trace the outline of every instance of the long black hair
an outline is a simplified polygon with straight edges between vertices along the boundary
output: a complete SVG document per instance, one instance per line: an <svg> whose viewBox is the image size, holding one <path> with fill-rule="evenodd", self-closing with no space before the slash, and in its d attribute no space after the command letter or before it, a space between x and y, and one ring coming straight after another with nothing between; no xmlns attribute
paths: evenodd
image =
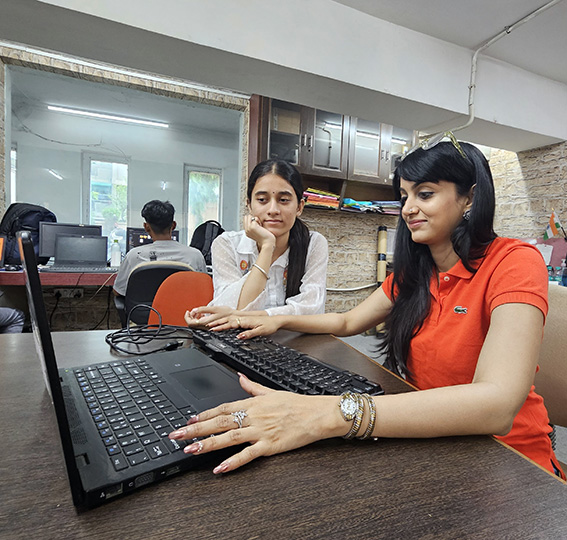
<svg viewBox="0 0 567 540"><path fill-rule="evenodd" d="M452 233L451 239L454 250L469 271L476 272L472 262L482 257L496 235L493 229L495 202L493 179L487 160L477 148L467 143L460 143L466 159L451 142L442 142L427 150L418 149L406 156L399 164L394 174L393 185L397 199L401 201L400 184L401 179L419 184L426 182L437 183L441 180L455 183L458 196L465 196L473 191L473 198L468 219L463 218ZM385 321L385 331L380 348L386 355L385 366L403 375L408 375L407 360L411 339L419 332L430 309L430 279L437 269L427 245L415 243L404 220L400 217L397 228L393 267L392 298L396 287L397 292L393 306Z"/></svg>
<svg viewBox="0 0 567 540"><path fill-rule="evenodd" d="M297 217L289 233L289 254L286 291L286 299L298 294L305 270L307 254L310 238L308 227ZM250 175L247 186L247 199L250 204L255 184L260 178L268 174L274 174L280 177L290 184L296 195L299 204L303 197L303 184L301 174L292 164L282 160L267 160L257 164Z"/></svg>

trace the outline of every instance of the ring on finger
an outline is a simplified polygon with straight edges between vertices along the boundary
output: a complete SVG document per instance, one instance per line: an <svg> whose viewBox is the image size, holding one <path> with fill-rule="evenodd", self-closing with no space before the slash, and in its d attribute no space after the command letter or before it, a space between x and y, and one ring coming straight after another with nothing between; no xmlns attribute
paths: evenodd
<svg viewBox="0 0 567 540"><path fill-rule="evenodd" d="M256 221L256 217L254 215L251 219L252 222Z"/></svg>
<svg viewBox="0 0 567 540"><path fill-rule="evenodd" d="M239 328L241 325L241 321L239 317L236 317L236 322Z"/></svg>
<svg viewBox="0 0 567 540"><path fill-rule="evenodd" d="M233 421L238 424L238 429L242 428L242 422L244 418L248 416L245 410L241 410L230 414L233 416Z"/></svg>

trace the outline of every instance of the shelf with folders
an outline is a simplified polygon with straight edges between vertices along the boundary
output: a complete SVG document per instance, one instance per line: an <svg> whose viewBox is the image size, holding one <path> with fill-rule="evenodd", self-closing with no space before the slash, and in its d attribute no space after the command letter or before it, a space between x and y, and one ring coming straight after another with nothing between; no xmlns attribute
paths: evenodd
<svg viewBox="0 0 567 540"><path fill-rule="evenodd" d="M364 201L360 201L350 198L345 198L342 202L341 210L358 213L376 213L386 215L394 215L396 216L400 214L401 204L399 201L384 201L378 200Z"/></svg>
<svg viewBox="0 0 567 540"><path fill-rule="evenodd" d="M335 210L339 209L340 201L340 195L334 193L329 191L326 191L309 187L303 193L305 200L305 206L313 208L331 209Z"/></svg>

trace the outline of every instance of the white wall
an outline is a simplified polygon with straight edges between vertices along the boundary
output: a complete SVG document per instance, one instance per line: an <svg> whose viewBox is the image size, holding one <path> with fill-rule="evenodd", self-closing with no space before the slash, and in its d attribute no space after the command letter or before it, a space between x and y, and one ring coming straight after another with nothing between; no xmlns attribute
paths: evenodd
<svg viewBox="0 0 567 540"><path fill-rule="evenodd" d="M206 0L167 0L157 3L152 0L133 0L86 2L82 0L27 1L9 5L15 14L4 32L23 41L86 57L238 90L270 96L413 129L424 129L440 123L454 123L466 118L471 51L364 14L329 0ZM479 62L477 122L461 134L463 139L517 151L567 139L567 87L502 62L495 62L481 55ZM46 31L20 23L40 16L47 22ZM105 34L105 40L96 40L95 32ZM75 32L62 31L71 27Z"/></svg>

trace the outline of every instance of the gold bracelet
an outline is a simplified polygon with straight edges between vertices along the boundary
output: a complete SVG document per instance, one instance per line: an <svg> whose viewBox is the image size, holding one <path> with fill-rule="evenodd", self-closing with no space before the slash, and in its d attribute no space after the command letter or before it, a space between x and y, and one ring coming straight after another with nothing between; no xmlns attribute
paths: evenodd
<svg viewBox="0 0 567 540"><path fill-rule="evenodd" d="M254 262L252 266L256 268L265 276L268 281L270 278L268 274L265 270L255 263Z"/></svg>
<svg viewBox="0 0 567 540"><path fill-rule="evenodd" d="M361 395L366 399L368 404L370 415L369 422L364 434L357 438L361 439L359 440L364 440L370 438L374 429L375 425L376 417L376 408L375 403L371 396L365 393Z"/></svg>

